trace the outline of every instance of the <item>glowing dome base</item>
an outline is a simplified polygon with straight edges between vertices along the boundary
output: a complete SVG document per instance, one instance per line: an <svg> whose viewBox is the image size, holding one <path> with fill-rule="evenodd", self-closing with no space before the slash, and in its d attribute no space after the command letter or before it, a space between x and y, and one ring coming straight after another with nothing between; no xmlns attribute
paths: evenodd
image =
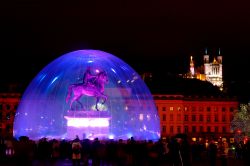
<svg viewBox="0 0 250 166"><path fill-rule="evenodd" d="M98 137L101 139L109 138L118 139L127 139L133 136L135 139L146 140L156 140L160 138L160 123L158 114L151 93L139 75L127 64L115 56L105 52L94 50L79 50L64 55L58 58L45 67L31 82L24 93L16 113L14 123L14 137L27 136L33 139L39 139L43 137L71 139L75 138L75 135L82 136L86 138Z"/></svg>
<svg viewBox="0 0 250 166"><path fill-rule="evenodd" d="M97 137L105 139L109 138L109 122L111 117L106 114L109 112L91 111L73 111L69 110L66 114L68 115L63 117L67 120L67 133L66 138L70 139L74 139L77 134L79 137L79 133L83 133L80 135L82 135L84 139L93 139Z"/></svg>

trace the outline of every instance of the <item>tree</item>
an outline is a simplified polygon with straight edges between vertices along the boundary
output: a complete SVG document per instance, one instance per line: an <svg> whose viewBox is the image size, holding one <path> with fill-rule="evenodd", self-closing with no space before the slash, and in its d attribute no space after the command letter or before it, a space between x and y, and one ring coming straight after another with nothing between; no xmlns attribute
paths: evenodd
<svg viewBox="0 0 250 166"><path fill-rule="evenodd" d="M237 142L243 140L244 137L246 136L250 136L250 103L246 104L240 104L240 110L238 111L234 114L234 118L231 123L231 128L234 132L235 134L235 138Z"/></svg>

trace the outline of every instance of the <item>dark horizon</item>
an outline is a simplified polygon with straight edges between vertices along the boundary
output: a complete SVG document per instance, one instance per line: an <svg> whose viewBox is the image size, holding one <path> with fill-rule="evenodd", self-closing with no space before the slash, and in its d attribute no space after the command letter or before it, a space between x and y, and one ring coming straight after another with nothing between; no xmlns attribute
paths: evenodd
<svg viewBox="0 0 250 166"><path fill-rule="evenodd" d="M59 1L39 1L24 0L26 1L10 3L5 1L0 7L0 16L2 23L0 29L0 46L1 54L0 69L1 81L31 80L48 64L62 55L69 52L82 49L95 49L104 51L112 54L118 57L130 65L139 73L146 71L182 73L188 71L189 59L190 55L194 56L195 60L201 65L205 48L208 48L208 52L213 56L217 53L220 47L223 58L224 80L229 81L241 80L244 81L249 81L249 73L247 67L250 59L249 55L250 21L249 17L250 13L247 3L236 3L230 0L225 2L212 1L204 2L197 1L187 2L182 0L179 2L168 2L161 0L154 2L149 1L123 2L111 0L103 2L89 2L77 1L66 3Z"/></svg>

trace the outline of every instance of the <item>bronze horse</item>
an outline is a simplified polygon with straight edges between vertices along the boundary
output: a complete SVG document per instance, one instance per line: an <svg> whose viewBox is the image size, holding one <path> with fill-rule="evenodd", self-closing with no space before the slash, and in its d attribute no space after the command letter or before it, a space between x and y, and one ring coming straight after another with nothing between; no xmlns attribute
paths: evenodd
<svg viewBox="0 0 250 166"><path fill-rule="evenodd" d="M99 111L98 106L97 106L99 102L100 99L104 99L103 100L102 104L106 103L107 97L104 93L104 85L108 82L108 78L106 72L102 71L96 75L94 80L92 76L91 80L86 83L72 84L68 87L68 93L66 99L66 103L68 103L70 99L70 109L72 109L72 104L75 102L79 103L82 109L83 107L83 106L81 102L79 100L83 95L95 97L96 99L96 110ZM72 98L71 99L71 94L73 94Z"/></svg>

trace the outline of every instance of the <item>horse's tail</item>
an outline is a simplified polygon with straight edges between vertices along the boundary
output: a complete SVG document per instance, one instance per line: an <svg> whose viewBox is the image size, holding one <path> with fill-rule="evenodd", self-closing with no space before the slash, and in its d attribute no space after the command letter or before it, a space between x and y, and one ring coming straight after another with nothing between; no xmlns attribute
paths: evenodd
<svg viewBox="0 0 250 166"><path fill-rule="evenodd" d="M71 96L73 85L71 85L68 87L68 91L66 99L66 102L67 104Z"/></svg>

